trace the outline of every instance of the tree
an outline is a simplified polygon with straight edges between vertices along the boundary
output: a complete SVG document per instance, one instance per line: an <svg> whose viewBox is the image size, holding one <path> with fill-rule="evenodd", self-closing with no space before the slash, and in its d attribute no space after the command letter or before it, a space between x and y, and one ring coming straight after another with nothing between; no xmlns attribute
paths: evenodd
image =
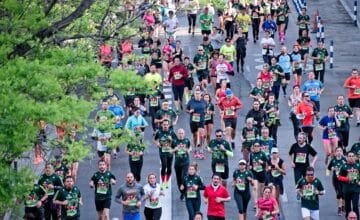
<svg viewBox="0 0 360 220"><path fill-rule="evenodd" d="M88 116L95 107L102 90L98 83L106 71L97 61L96 56L97 47L100 42L108 40L115 44L125 38L132 36L141 25L137 18L141 15L141 10L135 10L132 14L125 10L125 0L109 0L105 1L85 0L2 0L0 4L0 66L0 98L1 102L0 115L0 173L2 177L0 183L0 216L17 205L13 200L21 199L26 191L32 187L34 177L28 170L20 169L15 173L11 167L12 162L22 157L23 153L31 150L39 129L37 124L41 119L53 125L66 124L65 131L70 131L75 124L81 132L86 133L86 127L89 123ZM80 140L69 144L66 157L70 160L74 158L81 159L87 156L88 148L85 141Z"/></svg>

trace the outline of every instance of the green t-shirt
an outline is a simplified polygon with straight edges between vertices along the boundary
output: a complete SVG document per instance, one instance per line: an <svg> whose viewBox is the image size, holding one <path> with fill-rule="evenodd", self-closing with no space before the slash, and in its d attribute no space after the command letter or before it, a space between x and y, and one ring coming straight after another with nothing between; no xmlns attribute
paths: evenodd
<svg viewBox="0 0 360 220"><path fill-rule="evenodd" d="M69 189L63 188L57 192L54 198L54 200L63 201L67 200L69 204L65 205L61 205L61 215L63 220L70 218L79 217L80 215L80 209L79 209L81 194L79 190L75 185L72 189Z"/></svg>
<svg viewBox="0 0 360 220"><path fill-rule="evenodd" d="M238 169L236 169L233 174L233 178L235 182L235 190L242 192L250 193L249 183L249 179L247 178L253 178L252 174L250 171L246 170L243 172L242 172Z"/></svg>
<svg viewBox="0 0 360 220"><path fill-rule="evenodd" d="M170 128L174 127L173 126L173 121L175 121L177 116L177 115L174 110L170 109L169 109L166 111L162 109L161 109L157 111L155 115L155 119L156 119L160 120L165 118L169 120Z"/></svg>
<svg viewBox="0 0 360 220"><path fill-rule="evenodd" d="M268 159L265 153L261 151L257 152L251 152L250 155L250 164L252 167L252 171L257 172L255 173L264 172L267 163L266 163ZM263 163L261 165L260 161L260 159Z"/></svg>
<svg viewBox="0 0 360 220"><path fill-rule="evenodd" d="M234 45L226 46L228 45L223 45L220 49L220 53L224 55L224 59L229 62L233 62L234 60L234 55L236 52L235 46Z"/></svg>
<svg viewBox="0 0 360 220"><path fill-rule="evenodd" d="M220 145L223 145L226 150L232 152L232 150L229 144L226 140L223 140L219 141L215 139L214 139L212 140L211 140L208 147L212 150L212 163L214 164L218 163L222 163L225 165L229 164L228 163L228 157L225 151L221 150L220 149Z"/></svg>
<svg viewBox="0 0 360 220"><path fill-rule="evenodd" d="M269 70L272 74L272 79L271 79L273 83L273 86L280 86L281 84L281 78L283 78L279 74L284 72L281 66L277 64L275 65L270 66Z"/></svg>
<svg viewBox="0 0 360 220"><path fill-rule="evenodd" d="M197 66L198 70L198 72L203 70L204 71L208 69L208 56L204 53L203 55L197 54L194 56L193 63ZM199 62L200 61L202 62Z"/></svg>
<svg viewBox="0 0 360 220"><path fill-rule="evenodd" d="M172 147L173 149L177 147L178 149L175 153L175 165L179 165L178 166L182 165L189 164L189 156L188 152L187 152L190 147L190 140L187 138L185 138L181 140L177 138L176 137L172 143Z"/></svg>
<svg viewBox="0 0 360 220"><path fill-rule="evenodd" d="M265 153L265 154L269 159L270 157L270 151L272 147L276 147L275 144L274 139L270 137L267 137L266 139L262 137L261 136L259 141L260 143L260 150Z"/></svg>
<svg viewBox="0 0 360 220"><path fill-rule="evenodd" d="M243 143L243 147L249 148L251 147L258 136L259 134L258 129L255 127L254 127L250 129L246 127L245 126L242 130L242 137L246 140Z"/></svg>
<svg viewBox="0 0 360 220"><path fill-rule="evenodd" d="M127 150L130 152L144 152L145 148L145 145L141 143L129 143L127 146ZM129 157L130 161L134 161L133 162L137 161L141 161L143 160L143 156L141 155L142 156L137 156L129 155Z"/></svg>
<svg viewBox="0 0 360 220"><path fill-rule="evenodd" d="M297 42L301 47L301 49L299 49L305 51L309 49L309 44L311 40L310 37L304 37L300 36L297 40Z"/></svg>
<svg viewBox="0 0 360 220"><path fill-rule="evenodd" d="M300 22L304 21L306 22L310 21L310 17L307 15L299 15L297 21ZM308 25L303 23L301 24L299 24L299 29L302 30L306 30L308 29Z"/></svg>
<svg viewBox="0 0 360 220"><path fill-rule="evenodd" d="M337 177L340 171L340 169L345 163L346 165L346 158L344 157L340 157L342 158L338 159L336 157L332 158L328 165L327 169L330 170L334 167L333 178L337 179Z"/></svg>
<svg viewBox="0 0 360 220"><path fill-rule="evenodd" d="M45 194L46 193L44 188L38 184L34 184L34 186L30 193L26 196L24 201L25 207L32 208L36 207L36 204Z"/></svg>
<svg viewBox="0 0 360 220"><path fill-rule="evenodd" d="M177 137L175 133L172 129L170 129L167 131L165 131L161 129L159 129L156 133L154 139L159 141L160 146L159 151L160 156L172 157L173 156L171 152L170 153L171 149L172 143Z"/></svg>
<svg viewBox="0 0 360 220"><path fill-rule="evenodd" d="M102 173L99 171L92 176L91 180L93 181L95 188L95 200L100 200L111 199L112 192L111 183L111 179L112 179L116 180L115 176L111 173L108 171L106 171Z"/></svg>
<svg viewBox="0 0 360 220"><path fill-rule="evenodd" d="M60 177L63 182L68 172L68 169L64 163L62 163L60 164L59 165L54 167L54 170L56 174Z"/></svg>
<svg viewBox="0 0 360 220"><path fill-rule="evenodd" d="M185 196L187 199L191 199L200 198L200 190L204 189L204 185L202 180L201 177L200 177L196 175L190 176L191 175L187 175L185 176L184 176L182 184L185 188ZM194 185L198 186L198 189L196 191L193 187Z"/></svg>
<svg viewBox="0 0 360 220"><path fill-rule="evenodd" d="M206 45L202 44L200 45L203 47L204 51L204 55L208 56L206 57L210 57L210 56L213 51L214 50L212 45L210 43Z"/></svg>
<svg viewBox="0 0 360 220"><path fill-rule="evenodd" d="M317 64L324 64L325 62L326 57L328 56L328 52L327 52L326 48L318 49L320 48L315 48L312 53L311 56L314 57L320 57L320 60L314 60L314 63Z"/></svg>
<svg viewBox="0 0 360 220"><path fill-rule="evenodd" d="M360 157L360 142L356 143L354 143L351 148L351 151L354 152L355 152L355 153L359 159Z"/></svg>
<svg viewBox="0 0 360 220"><path fill-rule="evenodd" d="M319 210L319 197L316 193L315 195L315 190L322 191L324 191L324 188L320 180L316 178L313 182L307 182L305 178L301 178L297 184L297 189L301 189L303 195L301 199L301 206L310 210Z"/></svg>
<svg viewBox="0 0 360 220"><path fill-rule="evenodd" d="M334 106L334 108L336 113L337 113L339 121L340 121L341 125L341 126L337 128L337 130L342 131L348 131L350 128L349 121L348 117L344 117L346 116L341 113L341 112L345 112L349 115L351 115L353 114L351 108L347 105L345 105L341 106L338 105Z"/></svg>
<svg viewBox="0 0 360 220"><path fill-rule="evenodd" d="M213 16L209 14L206 14L202 13L199 18L200 24L201 24L200 26L201 30L205 30L210 31L212 28L213 20ZM205 22L202 22L203 21Z"/></svg>
<svg viewBox="0 0 360 220"><path fill-rule="evenodd" d="M341 176L348 177L350 181L347 183L343 183L343 193L359 193L360 191L360 187L358 184L359 180L360 165L359 163L351 164L345 163L340 169L339 175Z"/></svg>
<svg viewBox="0 0 360 220"><path fill-rule="evenodd" d="M53 174L49 176L45 174L43 174L40 178L38 182L39 185L41 185L49 197L53 197L55 195L56 191L62 187L63 187L63 183L59 176L54 173ZM54 188L50 189L49 186L50 184L54 186Z"/></svg>

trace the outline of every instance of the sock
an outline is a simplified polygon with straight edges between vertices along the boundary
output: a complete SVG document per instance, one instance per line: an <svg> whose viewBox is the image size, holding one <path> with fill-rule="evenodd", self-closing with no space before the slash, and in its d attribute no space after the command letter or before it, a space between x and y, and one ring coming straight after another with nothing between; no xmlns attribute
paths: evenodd
<svg viewBox="0 0 360 220"><path fill-rule="evenodd" d="M161 180L163 184L165 181L165 176L163 175L161 175Z"/></svg>

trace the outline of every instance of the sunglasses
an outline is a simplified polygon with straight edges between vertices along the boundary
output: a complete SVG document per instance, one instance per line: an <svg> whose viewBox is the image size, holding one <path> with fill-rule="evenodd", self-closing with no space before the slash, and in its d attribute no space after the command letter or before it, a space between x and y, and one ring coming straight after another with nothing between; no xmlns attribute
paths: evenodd
<svg viewBox="0 0 360 220"><path fill-rule="evenodd" d="M222 135L216 135L216 137L222 137Z"/></svg>
<svg viewBox="0 0 360 220"><path fill-rule="evenodd" d="M308 173L305 175L310 176L314 176L314 173Z"/></svg>
<svg viewBox="0 0 360 220"><path fill-rule="evenodd" d="M304 97L311 97L308 95L304 95Z"/></svg>

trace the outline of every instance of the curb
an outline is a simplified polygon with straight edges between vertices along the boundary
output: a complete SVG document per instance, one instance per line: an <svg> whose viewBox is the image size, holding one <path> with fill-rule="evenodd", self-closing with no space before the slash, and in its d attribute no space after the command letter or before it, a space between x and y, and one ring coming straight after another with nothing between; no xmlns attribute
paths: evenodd
<svg viewBox="0 0 360 220"><path fill-rule="evenodd" d="M351 8L346 4L345 0L339 0L341 4L344 8L352 20L354 20L353 17L354 17L353 13L353 9L352 11ZM360 30L360 23L358 18L357 20L357 28L359 28Z"/></svg>

